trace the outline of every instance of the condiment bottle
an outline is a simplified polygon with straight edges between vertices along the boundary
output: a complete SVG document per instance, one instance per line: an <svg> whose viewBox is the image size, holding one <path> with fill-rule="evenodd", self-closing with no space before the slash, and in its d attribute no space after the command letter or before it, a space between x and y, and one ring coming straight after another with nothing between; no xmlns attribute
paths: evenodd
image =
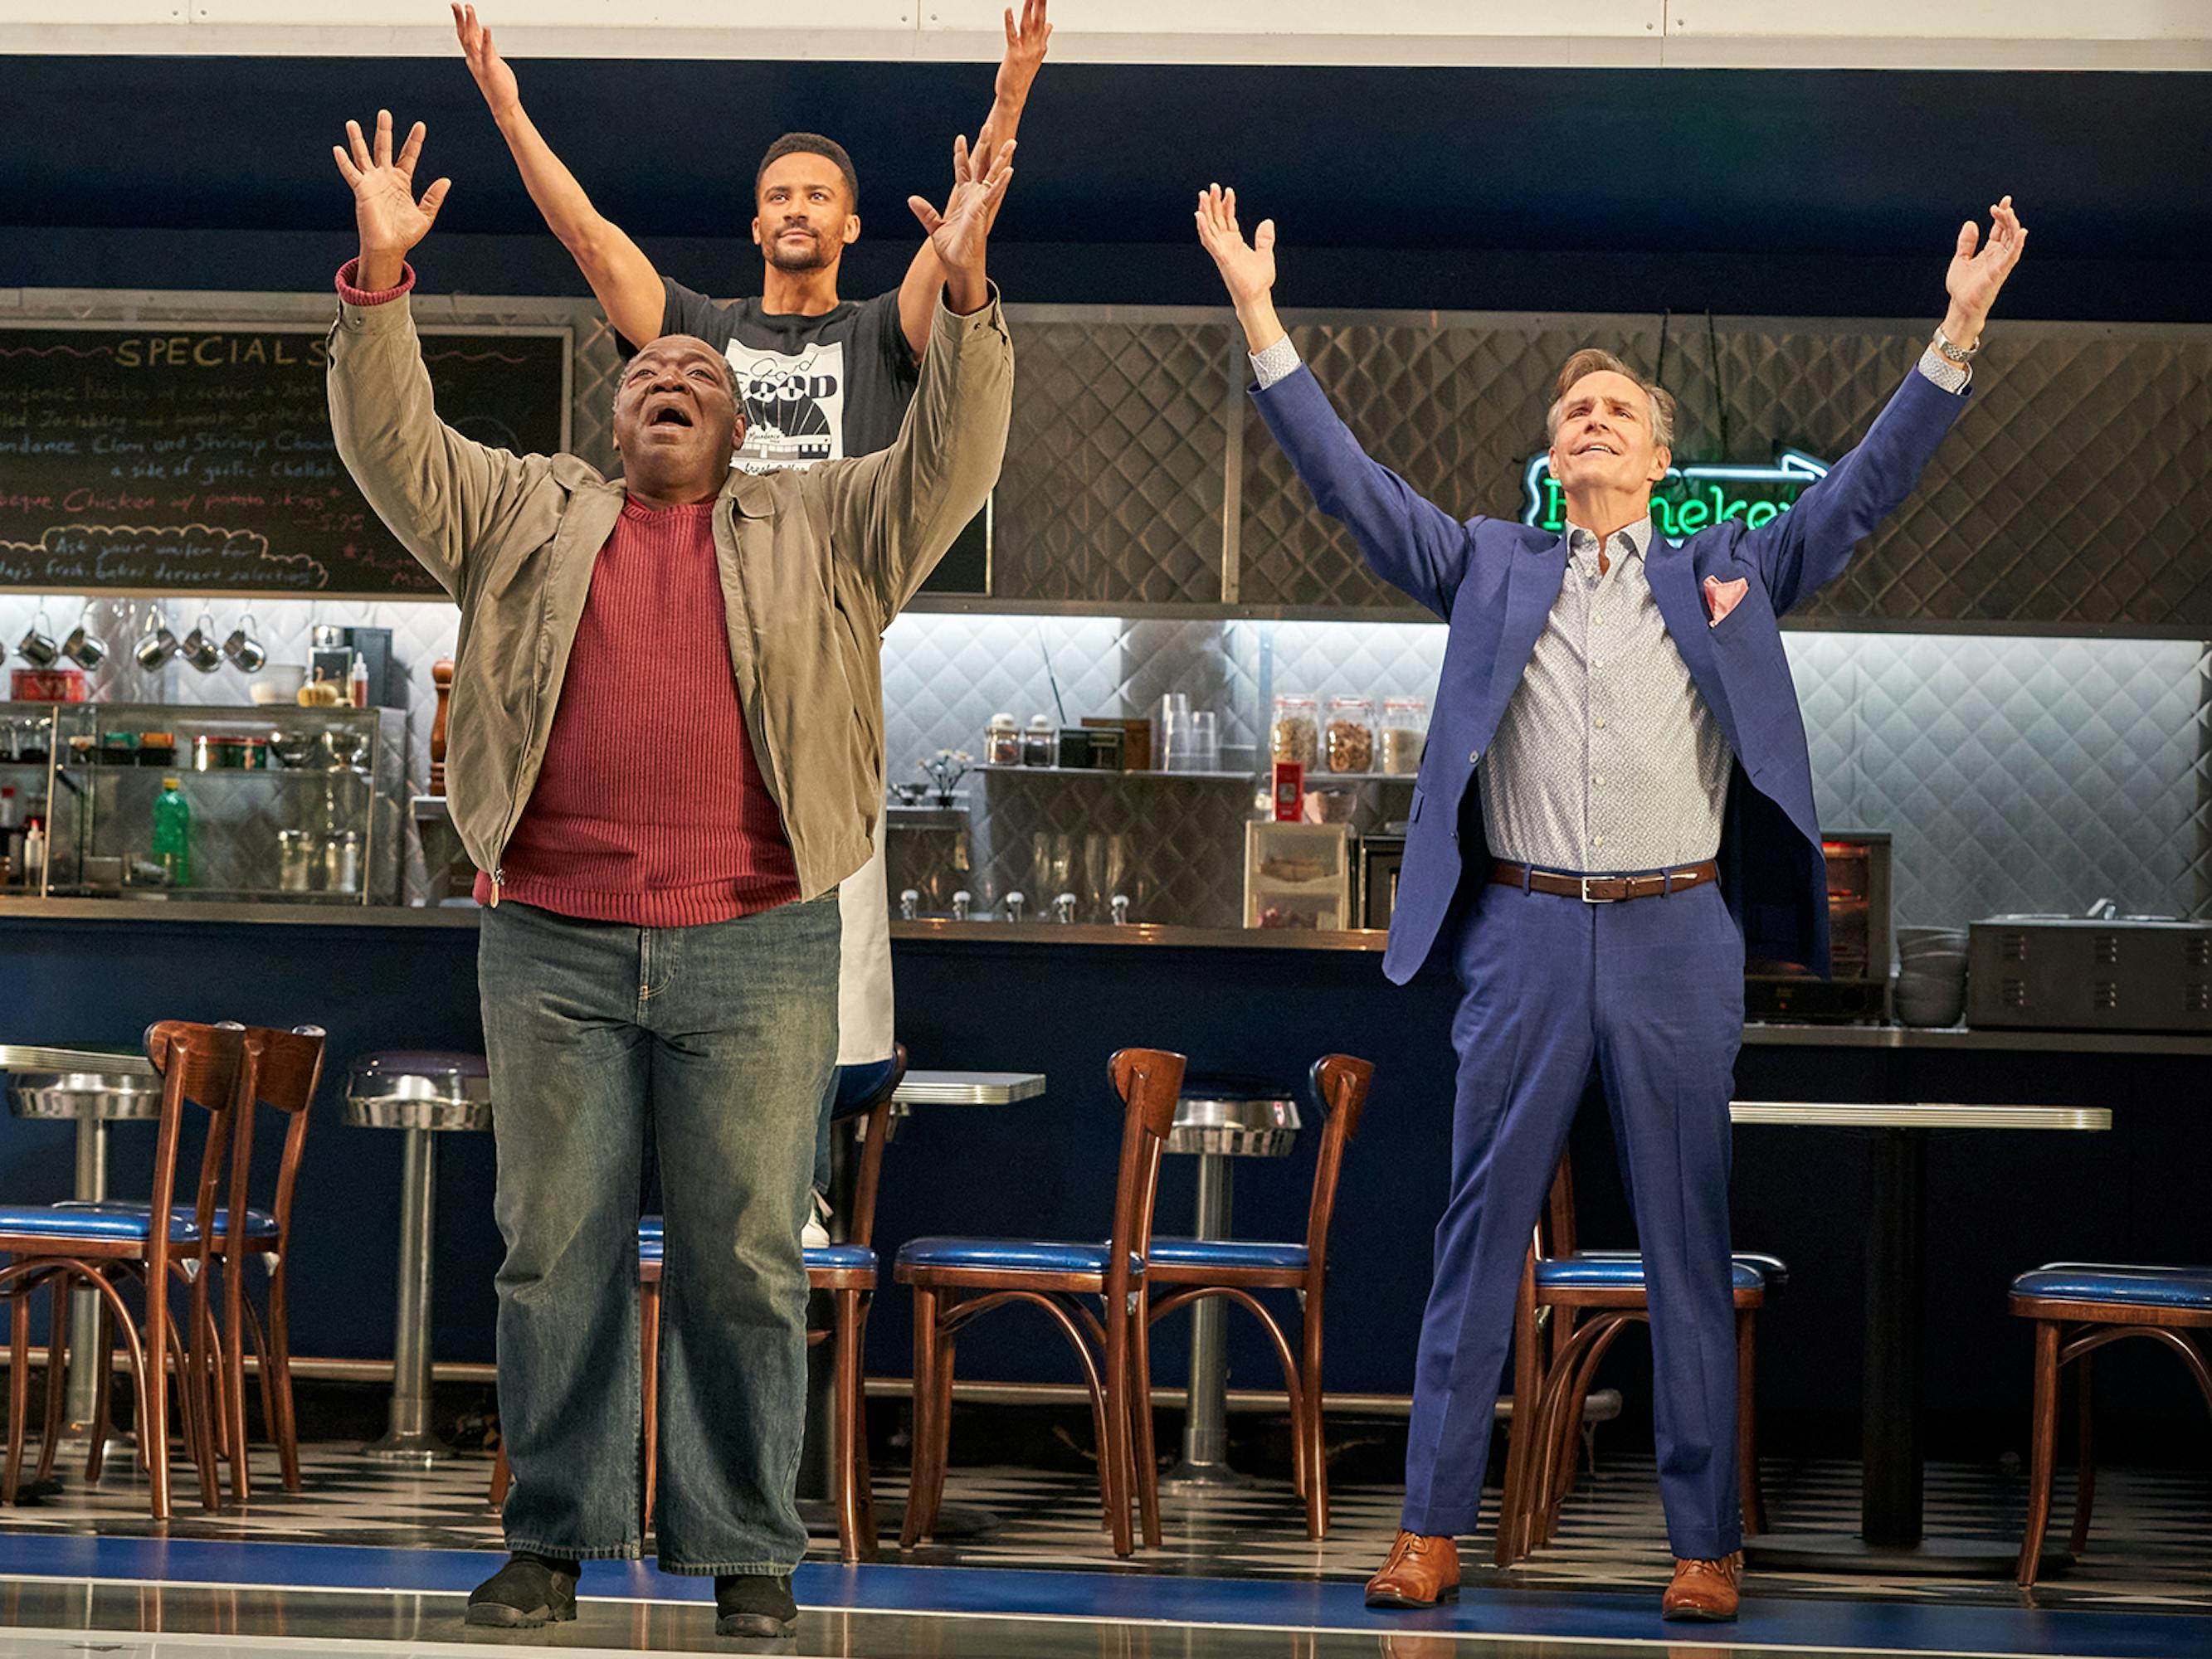
<svg viewBox="0 0 2212 1659"><path fill-rule="evenodd" d="M191 812L188 804L180 794L179 778L172 775L163 779L163 792L153 805L152 851L155 860L167 872L171 885L180 887L190 885L190 850Z"/></svg>
<svg viewBox="0 0 2212 1659"><path fill-rule="evenodd" d="M987 728L987 763L994 765L1018 765L1022 763L1022 750L1020 732L1015 717L1010 713L998 713L991 717Z"/></svg>
<svg viewBox="0 0 2212 1659"><path fill-rule="evenodd" d="M353 655L348 679L348 701L352 708L365 709L368 706L368 677L364 657L357 650Z"/></svg>
<svg viewBox="0 0 2212 1659"><path fill-rule="evenodd" d="M1022 763L1026 766L1051 767L1056 759L1056 731L1050 716L1041 713L1033 716L1023 741Z"/></svg>

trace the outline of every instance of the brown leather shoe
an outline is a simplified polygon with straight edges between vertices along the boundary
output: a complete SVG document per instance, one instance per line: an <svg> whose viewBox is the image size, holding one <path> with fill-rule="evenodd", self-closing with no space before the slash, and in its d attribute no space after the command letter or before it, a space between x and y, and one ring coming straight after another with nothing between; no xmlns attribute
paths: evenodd
<svg viewBox="0 0 2212 1659"><path fill-rule="evenodd" d="M1460 1571L1455 1540L1449 1536L1425 1536L1401 1529L1383 1565L1366 1585L1365 1603L1370 1607L1427 1608L1441 1601L1459 1599Z"/></svg>
<svg viewBox="0 0 2212 1659"><path fill-rule="evenodd" d="M1742 1569L1741 1551L1718 1560L1677 1559L1672 1581L1662 1598L1662 1618L1670 1620L1717 1622L1734 1620L1738 1616L1740 1581Z"/></svg>

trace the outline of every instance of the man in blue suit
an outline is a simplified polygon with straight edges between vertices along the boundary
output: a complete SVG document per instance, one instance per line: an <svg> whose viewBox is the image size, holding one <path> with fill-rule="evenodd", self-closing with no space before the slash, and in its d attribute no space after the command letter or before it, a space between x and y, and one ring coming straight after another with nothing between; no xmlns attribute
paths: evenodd
<svg viewBox="0 0 2212 1659"><path fill-rule="evenodd" d="M1398 983L1443 953L1464 988L1451 1033L1457 1060L1450 1199L1436 1235L1432 1285L1420 1334L1401 1532L1366 1595L1370 1606L1426 1607L1458 1595L1456 1536L1474 1531L1523 1251L1593 1068L1601 1076L1624 1153L1651 1309L1659 1475L1676 1573L1662 1604L1669 1619L1733 1619L1741 1564L1728 1189L1733 1065L1741 1042L1746 952L1828 969L1826 878L1804 732L1777 618L1841 573L1854 550L1905 497L1963 405L1984 319L2027 240L2008 197L1994 206L1988 240L1966 222L1946 276L1950 307L1928 349L1859 445L1784 514L1754 528L1734 518L1678 542L1653 535L1650 495L1671 465L1673 398L1606 351L1579 350L1562 369L1547 419L1550 469L1565 493L1567 535L1482 516L1460 523L1364 454L1297 355L1273 308L1274 225L1243 239L1231 191L1200 193L1195 219L1247 332L1261 416L1322 510L1346 525L1372 568L1449 624L1383 967Z"/></svg>

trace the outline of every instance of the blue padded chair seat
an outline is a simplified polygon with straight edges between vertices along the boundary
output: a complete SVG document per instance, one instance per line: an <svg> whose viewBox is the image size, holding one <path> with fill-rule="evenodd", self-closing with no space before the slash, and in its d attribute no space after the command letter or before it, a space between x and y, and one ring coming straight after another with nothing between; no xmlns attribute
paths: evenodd
<svg viewBox="0 0 2212 1659"><path fill-rule="evenodd" d="M1644 1289L1645 1282L1644 1265L1639 1253L1625 1251L1587 1251L1564 1257L1538 1260L1534 1274L1537 1289L1584 1290ZM1739 1291L1764 1289L1766 1280L1756 1258L1739 1255L1732 1259L1733 1288Z"/></svg>
<svg viewBox="0 0 2212 1659"><path fill-rule="evenodd" d="M1149 1256L1156 1267L1260 1268L1304 1271L1308 1265L1309 1253L1304 1243L1231 1239L1208 1240L1184 1237L1154 1237Z"/></svg>
<svg viewBox="0 0 2212 1659"><path fill-rule="evenodd" d="M811 1270L850 1271L872 1269L878 1262L873 1249L855 1244L835 1244L822 1248L806 1248L803 1252L805 1267ZM661 1263L664 1258L665 1244L664 1218L659 1215L641 1217L638 1236L641 1263Z"/></svg>
<svg viewBox="0 0 2212 1659"><path fill-rule="evenodd" d="M1109 1244L957 1237L932 1237L911 1240L901 1248L896 1259L898 1266L969 1268L992 1271L1104 1274L1110 1250ZM1130 1260L1133 1274L1140 1273L1140 1265L1133 1256Z"/></svg>
<svg viewBox="0 0 2212 1659"><path fill-rule="evenodd" d="M2053 1263L2019 1276L2012 1282L2012 1292L2018 1296L2160 1308L2212 1311L2212 1266L2172 1266L2089 1263Z"/></svg>
<svg viewBox="0 0 2212 1659"><path fill-rule="evenodd" d="M68 1200L51 1206L0 1206L0 1232L35 1234L58 1239L139 1242L150 1237L151 1206L148 1202ZM198 1238L194 1212L189 1206L172 1208L169 1237L172 1243L192 1243ZM247 1238L275 1240L279 1233L272 1217L249 1208L246 1212ZM213 1214L213 1227L219 1236L227 1231L228 1212L219 1207Z"/></svg>

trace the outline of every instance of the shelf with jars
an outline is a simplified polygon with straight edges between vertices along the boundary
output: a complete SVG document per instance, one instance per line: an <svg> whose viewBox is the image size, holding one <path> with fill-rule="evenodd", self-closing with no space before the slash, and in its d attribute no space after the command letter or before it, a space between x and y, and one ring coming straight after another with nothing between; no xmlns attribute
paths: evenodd
<svg viewBox="0 0 2212 1659"><path fill-rule="evenodd" d="M399 902L405 714L396 709L105 703L0 703L0 787L20 789L14 815L21 825L35 818L42 835L33 860L27 830L8 836L4 848L15 848L2 893L20 896L362 906Z"/></svg>

